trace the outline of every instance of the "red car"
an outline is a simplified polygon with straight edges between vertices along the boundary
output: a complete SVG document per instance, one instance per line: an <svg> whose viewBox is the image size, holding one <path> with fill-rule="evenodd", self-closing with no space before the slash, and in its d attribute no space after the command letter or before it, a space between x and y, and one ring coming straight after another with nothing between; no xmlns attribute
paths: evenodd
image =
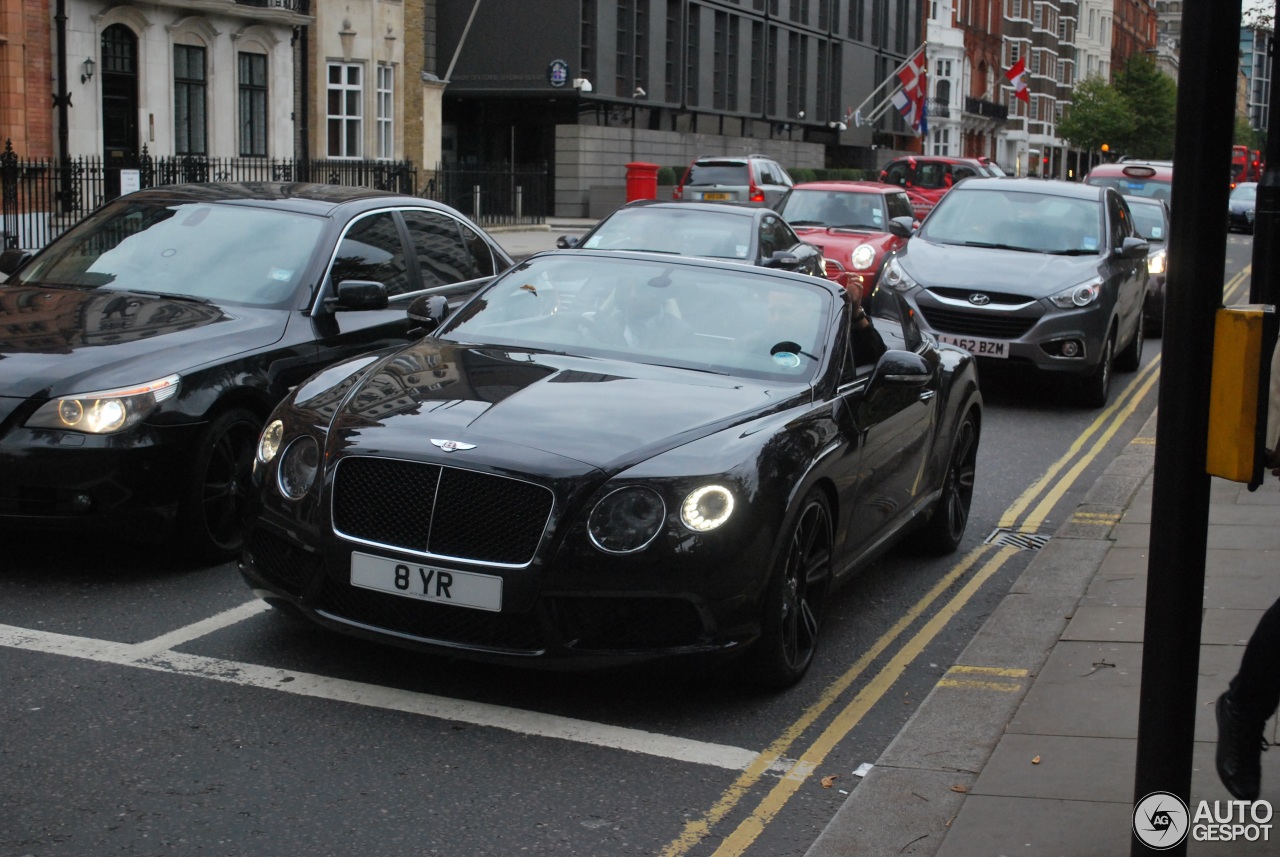
<svg viewBox="0 0 1280 857"><path fill-rule="evenodd" d="M917 219L922 219L951 187L962 179L973 176L1000 177L1007 175L996 163L986 158L976 158L920 155L900 157L886 164L880 175L880 182L901 187L910 197Z"/></svg>
<svg viewBox="0 0 1280 857"><path fill-rule="evenodd" d="M791 188L778 204L777 211L804 241L822 248L827 278L841 282L845 273L860 275L864 294L870 294L889 255L903 245L913 231L915 218L910 199L902 189L875 182L863 181L818 181L798 184Z"/></svg>

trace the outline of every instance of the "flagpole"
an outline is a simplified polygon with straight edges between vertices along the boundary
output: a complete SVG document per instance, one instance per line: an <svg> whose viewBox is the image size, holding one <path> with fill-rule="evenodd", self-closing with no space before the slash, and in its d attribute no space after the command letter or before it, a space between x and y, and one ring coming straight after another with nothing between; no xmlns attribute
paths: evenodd
<svg viewBox="0 0 1280 857"><path fill-rule="evenodd" d="M927 47L927 42L922 42L919 48L911 53L882 83L872 90L866 98L855 108L849 111L849 115L856 115L882 90L887 86L896 81L899 73L910 65ZM878 103L871 113L875 114L864 118L864 122L872 122L877 120L883 113L892 96L892 94Z"/></svg>

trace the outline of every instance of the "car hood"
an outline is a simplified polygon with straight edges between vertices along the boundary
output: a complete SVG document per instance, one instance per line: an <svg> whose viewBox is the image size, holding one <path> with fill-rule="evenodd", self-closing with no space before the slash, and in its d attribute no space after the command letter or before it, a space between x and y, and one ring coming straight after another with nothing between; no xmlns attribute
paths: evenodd
<svg viewBox="0 0 1280 857"><path fill-rule="evenodd" d="M912 237L899 257L900 263L911 278L926 288L954 288L1004 292L1036 298L1044 298L1089 279L1097 274L1101 261L1099 255L1067 256L932 243L922 238Z"/></svg>
<svg viewBox="0 0 1280 857"><path fill-rule="evenodd" d="M138 384L276 341L282 336L287 318L285 311L237 306L228 310L209 304L128 292L18 286L2 286L0 294L0 395L51 396L97 391Z"/></svg>
<svg viewBox="0 0 1280 857"><path fill-rule="evenodd" d="M875 248L878 255L901 240L890 233L866 229L816 227L794 227L796 233L802 237L806 242L822 248L835 247L852 249L862 244L868 244Z"/></svg>
<svg viewBox="0 0 1280 857"><path fill-rule="evenodd" d="M458 345L428 338L395 352L364 372L333 418L328 448L410 457L436 454L447 443L476 446L458 457L502 466L504 456L520 455L513 447L536 450L612 472L678 445L782 407L809 394L808 386L768 384L689 370L596 358L534 352L508 348ZM320 385L305 384L297 393L296 407L321 409L346 382L337 378Z"/></svg>

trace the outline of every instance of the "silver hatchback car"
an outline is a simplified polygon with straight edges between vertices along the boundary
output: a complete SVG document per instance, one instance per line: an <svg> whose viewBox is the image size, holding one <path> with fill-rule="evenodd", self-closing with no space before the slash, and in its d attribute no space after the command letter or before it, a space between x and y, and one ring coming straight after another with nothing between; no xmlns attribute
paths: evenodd
<svg viewBox="0 0 1280 857"><path fill-rule="evenodd" d="M1139 234L1125 200L1113 188L1044 179L963 180L945 195L919 229L887 264L879 286L897 291L918 311L923 327L941 341L965 347L985 363L1026 366L1079 380L1086 405L1102 408L1109 398L1112 368L1130 372L1138 368L1144 343L1143 308L1149 286L1148 241Z"/></svg>
<svg viewBox="0 0 1280 857"><path fill-rule="evenodd" d="M699 157L690 164L673 193L673 199L683 201L732 202L775 208L783 196L794 184L792 178L780 164L764 155L753 154L742 156Z"/></svg>

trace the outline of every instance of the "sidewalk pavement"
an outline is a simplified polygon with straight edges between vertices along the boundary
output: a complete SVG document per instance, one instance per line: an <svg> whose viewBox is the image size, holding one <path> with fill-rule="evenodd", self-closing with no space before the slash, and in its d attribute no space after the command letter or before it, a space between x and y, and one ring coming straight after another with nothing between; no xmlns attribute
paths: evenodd
<svg viewBox="0 0 1280 857"><path fill-rule="evenodd" d="M594 219L580 218L550 218L545 224L537 226L522 225L486 227L485 231L491 235L517 262L532 254L547 249L554 249L556 239L563 235L573 235L579 237L598 222Z"/></svg>
<svg viewBox="0 0 1280 857"><path fill-rule="evenodd" d="M1156 420L1155 414L1098 480L1075 511L1035 557L973 640L861 781L807 853L806 857L933 855L940 857L1121 857L1130 853ZM1213 704L1234 674L1246 642L1262 613L1280 594L1280 489L1271 477L1257 490L1216 478L1212 482L1190 810L1194 814L1198 801L1233 800L1216 776L1214 761L1217 733ZM1276 813L1270 842L1187 842L1187 855L1259 857L1280 852L1280 815ZM1262 798L1280 809L1280 751L1262 754ZM1264 734L1274 744L1278 729L1273 718Z"/></svg>

